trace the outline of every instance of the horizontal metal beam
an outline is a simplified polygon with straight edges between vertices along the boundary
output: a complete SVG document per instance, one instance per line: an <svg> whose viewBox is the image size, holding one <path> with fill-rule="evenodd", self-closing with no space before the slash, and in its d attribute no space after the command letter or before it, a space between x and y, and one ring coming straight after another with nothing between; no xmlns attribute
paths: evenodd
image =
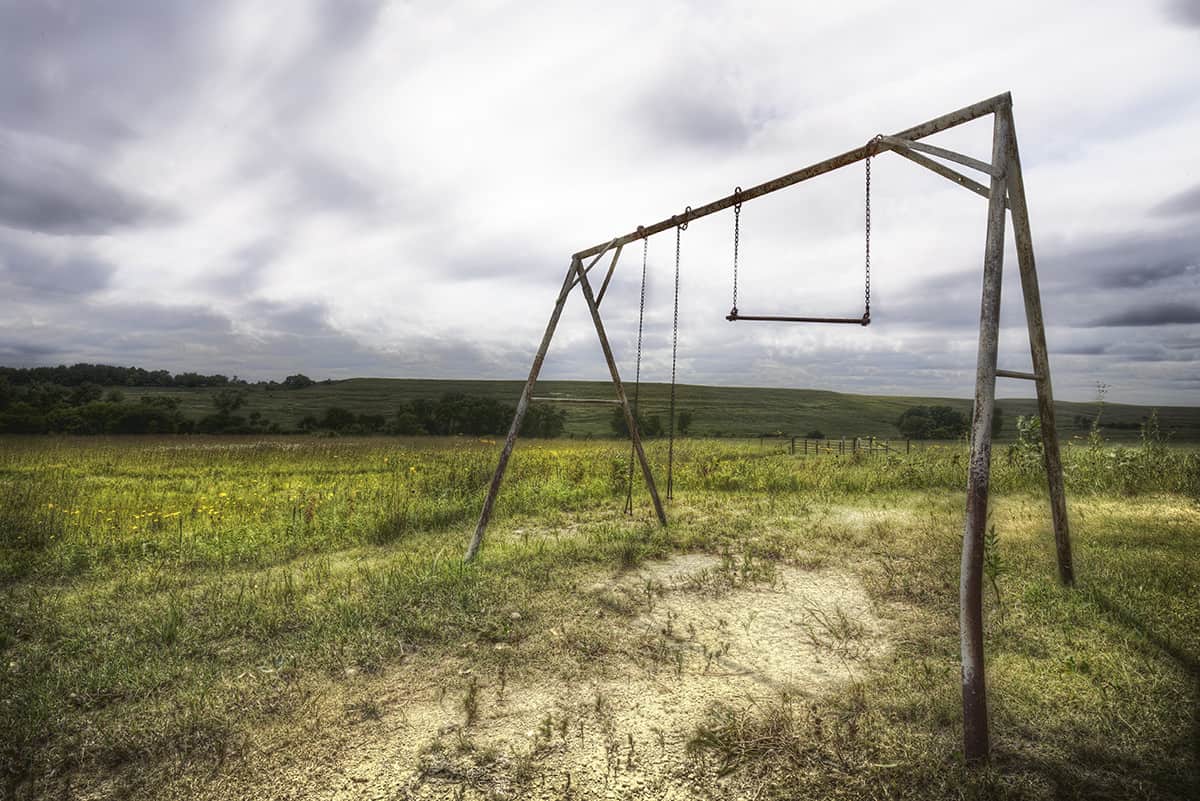
<svg viewBox="0 0 1200 801"><path fill-rule="evenodd" d="M985 198L989 197L989 189L985 186L962 174L932 159L907 149L895 148L892 152L928 169ZM1006 198L1006 207L1009 205Z"/></svg>
<svg viewBox="0 0 1200 801"><path fill-rule="evenodd" d="M992 165L975 158L943 148L898 137L883 136L880 141L894 148L919 151L955 162L992 176L994 171Z"/></svg>
<svg viewBox="0 0 1200 801"><path fill-rule="evenodd" d="M1002 377L1035 381L1039 380L1039 376L1035 374L1015 371L996 369L996 377Z"/></svg>
<svg viewBox="0 0 1200 801"><path fill-rule="evenodd" d="M537 402L574 403L597 404L620 405L620 400L616 399L575 398L549 397L532 397L530 401Z"/></svg>
<svg viewBox="0 0 1200 801"><path fill-rule="evenodd" d="M698 207L679 215L675 215L617 238L611 242L593 246L575 254L575 258L584 259L603 252L614 245L624 245L673 228L684 222L690 222L732 207L737 203L751 200L860 161L879 152L881 146L873 140L862 146L780 177ZM1010 93L1004 93L896 133L893 137L910 141L920 139L987 115L1011 103Z"/></svg>

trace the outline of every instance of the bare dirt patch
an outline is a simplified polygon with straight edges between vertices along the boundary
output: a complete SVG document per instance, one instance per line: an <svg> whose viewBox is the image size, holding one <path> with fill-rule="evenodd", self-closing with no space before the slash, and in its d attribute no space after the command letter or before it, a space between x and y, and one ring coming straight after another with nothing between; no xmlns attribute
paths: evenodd
<svg viewBox="0 0 1200 801"><path fill-rule="evenodd" d="M687 744L705 712L715 702L745 704L790 695L815 695L852 679L888 646L884 628L859 582L848 574L831 570L807 571L729 558L689 555L641 567L589 587L601 611L596 618L549 627L540 637L570 645L571 632L598 625L617 643L618 660L606 659L558 674L525 665L518 680L490 672L476 677L469 651L455 664L438 666L444 680L433 681L413 664L383 680L387 687L374 689L371 702L346 707L360 722L328 733L310 758L258 776L257 788L220 788L223 795L302 799L613 798L665 799L738 797L738 787L719 781L689 754ZM528 641L512 649L514 664L547 645Z"/></svg>

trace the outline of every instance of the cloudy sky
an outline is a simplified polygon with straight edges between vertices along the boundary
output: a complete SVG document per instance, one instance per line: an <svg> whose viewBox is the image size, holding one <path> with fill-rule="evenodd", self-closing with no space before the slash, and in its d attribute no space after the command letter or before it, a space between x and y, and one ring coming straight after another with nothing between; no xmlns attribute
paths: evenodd
<svg viewBox="0 0 1200 801"><path fill-rule="evenodd" d="M1089 401L1103 380L1113 400L1192 405L1200 392L1200 0L975 4L940 2L408 2L318 0L265 2L0 0L0 365L89 361L276 378L299 371L314 376L524 378L571 253L649 223L984 98L1011 89L1039 260L1056 394ZM861 392L971 395L976 344L986 201L892 154L873 161L872 324L869 328L728 324L733 220L729 211L694 223L682 237L679 380L691 383L812 387ZM745 205L739 307L745 312L861 315L864 178L862 164ZM674 234L650 239L645 377L669 376ZM606 371L581 297L570 302L543 373L546 378L603 378ZM603 308L622 368L631 376L642 252L629 247ZM1005 273L1001 367L1030 369L1012 244ZM989 120L929 140L984 158L991 152ZM1001 397L1029 392L1023 381L1001 384Z"/></svg>

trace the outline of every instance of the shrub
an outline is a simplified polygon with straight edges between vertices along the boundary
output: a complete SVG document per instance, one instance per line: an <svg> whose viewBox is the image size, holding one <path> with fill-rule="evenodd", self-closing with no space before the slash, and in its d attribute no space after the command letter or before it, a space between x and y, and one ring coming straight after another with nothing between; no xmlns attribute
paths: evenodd
<svg viewBox="0 0 1200 801"><path fill-rule="evenodd" d="M897 427L905 437L913 439L953 439L963 435L968 429L968 420L966 416L947 406L914 406L903 412L897 422Z"/></svg>

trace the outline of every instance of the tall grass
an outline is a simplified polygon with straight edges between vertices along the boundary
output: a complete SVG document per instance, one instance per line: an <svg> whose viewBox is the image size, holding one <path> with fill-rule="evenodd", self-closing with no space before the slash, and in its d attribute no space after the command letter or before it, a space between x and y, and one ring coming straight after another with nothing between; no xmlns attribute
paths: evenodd
<svg viewBox="0 0 1200 801"><path fill-rule="evenodd" d="M186 764L218 765L264 720L285 719L312 704L316 688L349 670L372 672L413 649L521 641L539 626L539 614L595 614L575 587L596 566L616 570L673 550L733 550L765 559L816 565L852 552L871 558L879 597L951 608L967 450L955 445L890 456L800 457L727 441L685 440L675 447L677 497L669 530L654 526L639 482L639 516L620 517L628 465L628 445L614 442L523 442L512 461L482 565L464 566L459 557L494 466L498 443L474 440L41 439L4 439L0 453L0 767L12 794L21 786L34 795L57 775L179 760ZM1125 586L1119 550L1144 562L1135 589L1170 613L1162 623L1186 627L1195 622L1194 610L1169 600L1187 591L1192 574L1171 565L1194 517L1177 511L1200 496L1200 454L1148 445L1140 448L1067 447L1064 456L1073 511L1107 550L1080 549L1097 573ZM1033 512L999 522L1006 597L1080 616L1077 604L1037 584L1032 548L1016 548L1004 532L1045 526ZM1040 458L1000 445L992 462L996 497L1043 509ZM606 647L602 633L580 630L574 641L598 654ZM650 456L662 478L666 443L651 443ZM897 672L916 682L918 657ZM879 510L901 506L885 526ZM1168 499L1155 507L1141 501L1158 494ZM1041 625L1015 612L1005 619Z"/></svg>

